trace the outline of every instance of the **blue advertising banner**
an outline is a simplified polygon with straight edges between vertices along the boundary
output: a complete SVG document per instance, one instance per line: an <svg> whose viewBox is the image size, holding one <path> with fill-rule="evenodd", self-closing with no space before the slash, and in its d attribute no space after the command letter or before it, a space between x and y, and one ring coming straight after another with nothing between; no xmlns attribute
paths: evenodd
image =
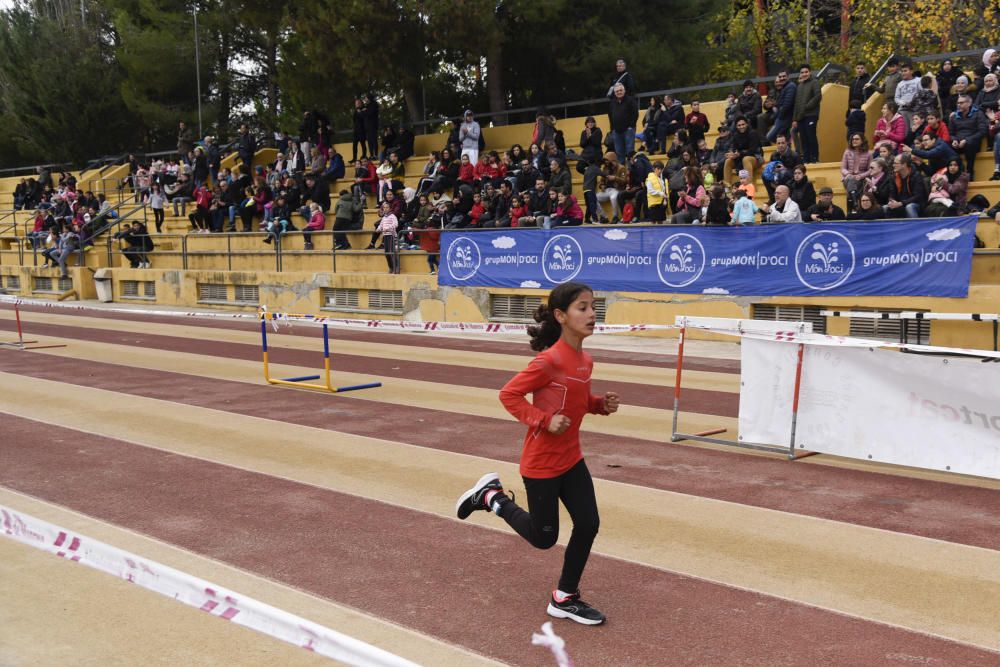
<svg viewBox="0 0 1000 667"><path fill-rule="evenodd" d="M966 217L874 222L807 223L745 227L661 226L572 227L555 230L507 229L484 231L451 230L442 232L439 285L546 289L570 280L584 282L597 290L759 296L779 295L910 296L967 297L977 217Z"/></svg>

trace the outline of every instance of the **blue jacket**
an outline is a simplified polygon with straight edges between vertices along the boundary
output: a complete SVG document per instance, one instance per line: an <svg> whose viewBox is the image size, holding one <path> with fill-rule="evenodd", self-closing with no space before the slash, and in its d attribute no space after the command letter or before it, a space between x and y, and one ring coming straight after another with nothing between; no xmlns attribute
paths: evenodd
<svg viewBox="0 0 1000 667"><path fill-rule="evenodd" d="M791 120L795 104L795 99L797 86L794 82L790 81L779 91L777 102L775 109L777 119Z"/></svg>

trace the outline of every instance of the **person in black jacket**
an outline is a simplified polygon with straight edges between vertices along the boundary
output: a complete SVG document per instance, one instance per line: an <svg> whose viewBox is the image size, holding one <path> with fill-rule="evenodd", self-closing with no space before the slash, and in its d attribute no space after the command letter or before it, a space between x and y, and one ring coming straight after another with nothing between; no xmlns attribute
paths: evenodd
<svg viewBox="0 0 1000 667"><path fill-rule="evenodd" d="M755 130L751 129L748 118L744 116L737 116L735 124L735 131L732 136L732 142L729 150L726 155L724 166L725 181L731 184L734 180L733 176L738 164L740 168L748 171L752 180L757 169L763 162L763 152L760 139Z"/></svg>
<svg viewBox="0 0 1000 667"><path fill-rule="evenodd" d="M614 96L610 102L609 117L611 133L619 163L624 163L628 154L634 150L636 125L638 118L638 104L636 98L626 94L626 89L623 84L619 83L613 87Z"/></svg>
<svg viewBox="0 0 1000 667"><path fill-rule="evenodd" d="M989 123L985 113L974 106L971 96L962 94L957 99L957 109L949 119L949 126L952 142L952 148L964 158L970 181L974 181L974 171L975 159L983 140L987 136Z"/></svg>
<svg viewBox="0 0 1000 667"><path fill-rule="evenodd" d="M846 216L844 212L840 207L833 203L833 190L829 187L820 188L818 201L811 207L803 212L802 216L804 222L816 222L839 221L845 220Z"/></svg>
<svg viewBox="0 0 1000 667"><path fill-rule="evenodd" d="M126 245L122 252L129 261L131 268L149 268L150 264L148 254L154 250L154 243L144 224L139 221L130 225L126 222L113 238L124 241Z"/></svg>
<svg viewBox="0 0 1000 667"><path fill-rule="evenodd" d="M580 142L581 151L580 155L580 159L588 163L592 163L599 160L602 154L603 142L603 132L596 124L596 120L592 117L587 117L585 121L585 127L581 133Z"/></svg>
<svg viewBox="0 0 1000 667"><path fill-rule="evenodd" d="M353 127L352 144L352 162L358 161L358 148L360 144L362 158L368 156L364 121L363 102L362 97L355 97L354 104L354 108L352 112Z"/></svg>
<svg viewBox="0 0 1000 667"><path fill-rule="evenodd" d="M895 156L893 164L894 178L890 182L890 196L886 209L887 218L919 218L927 201L927 193L923 178L913 167L911 157L906 153Z"/></svg>
<svg viewBox="0 0 1000 667"><path fill-rule="evenodd" d="M815 204L816 200L816 194L814 186L810 181L807 175L807 168L805 164L799 164L794 167L792 180L787 184L790 191L790 197L799 207L801 211L807 210Z"/></svg>
<svg viewBox="0 0 1000 667"><path fill-rule="evenodd" d="M377 150L379 123L379 105L372 93L367 93L364 97L363 101L362 112L363 125L370 158L377 156Z"/></svg>
<svg viewBox="0 0 1000 667"><path fill-rule="evenodd" d="M607 93L608 98L614 98L614 87L618 84L623 85L627 96L635 96L638 91L633 76L627 70L627 66L625 60L620 58L616 62L616 71L611 80L611 84Z"/></svg>
<svg viewBox="0 0 1000 667"><path fill-rule="evenodd" d="M237 143L237 150L239 158L249 171L251 169L254 155L257 149L256 142L247 125L243 123L239 129L239 137Z"/></svg>

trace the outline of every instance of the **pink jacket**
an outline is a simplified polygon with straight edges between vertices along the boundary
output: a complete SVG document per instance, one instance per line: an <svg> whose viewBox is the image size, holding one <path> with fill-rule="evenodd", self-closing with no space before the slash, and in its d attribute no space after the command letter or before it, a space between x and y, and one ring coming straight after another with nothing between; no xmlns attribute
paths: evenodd
<svg viewBox="0 0 1000 667"><path fill-rule="evenodd" d="M315 211L312 215L305 229L312 231L324 229L326 220L323 211Z"/></svg>
<svg viewBox="0 0 1000 667"><path fill-rule="evenodd" d="M867 176L872 157L870 151L855 151L849 148L844 153L842 158L841 169L842 177L846 178L850 176L859 177L863 177Z"/></svg>
<svg viewBox="0 0 1000 667"><path fill-rule="evenodd" d="M897 113L888 121L881 117L877 122L874 143L876 144L887 140L893 143L893 147L898 146L906 136L906 123L904 118L901 114Z"/></svg>
<svg viewBox="0 0 1000 667"><path fill-rule="evenodd" d="M705 188L701 185L699 185L695 193L694 197L692 197L687 194L689 189L687 186L681 193L678 202L678 206L679 210L686 210L689 206L696 209L700 209L706 194Z"/></svg>

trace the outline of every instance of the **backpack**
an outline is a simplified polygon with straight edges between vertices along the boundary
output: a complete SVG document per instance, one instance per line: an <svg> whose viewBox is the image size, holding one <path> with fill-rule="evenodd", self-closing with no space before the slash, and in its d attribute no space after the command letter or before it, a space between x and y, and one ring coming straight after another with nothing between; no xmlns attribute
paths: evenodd
<svg viewBox="0 0 1000 667"><path fill-rule="evenodd" d="M634 210L634 206L632 202L627 202L624 206L622 210L622 214L621 221L624 223L629 223L633 221L635 215Z"/></svg>

